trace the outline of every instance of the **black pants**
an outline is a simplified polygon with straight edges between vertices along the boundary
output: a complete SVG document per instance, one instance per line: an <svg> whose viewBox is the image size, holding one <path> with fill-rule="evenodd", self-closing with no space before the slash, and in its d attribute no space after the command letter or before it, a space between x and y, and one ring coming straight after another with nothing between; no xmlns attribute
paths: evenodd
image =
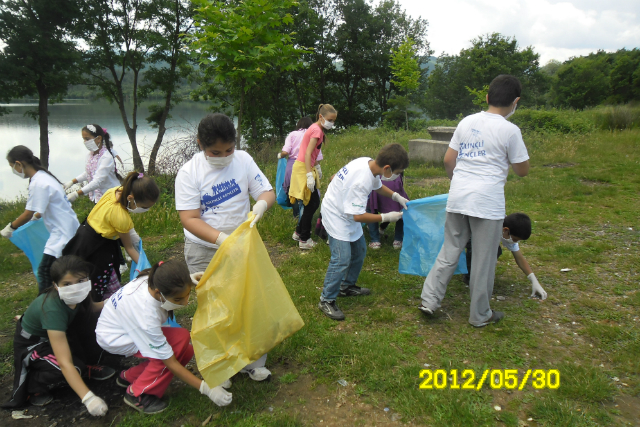
<svg viewBox="0 0 640 427"><path fill-rule="evenodd" d="M42 292L52 286L52 282L51 278L50 273L51 266L56 259L56 257L44 253L40 264L38 268L38 275L37 279L39 290L39 294L44 293Z"/></svg>
<svg viewBox="0 0 640 427"><path fill-rule="evenodd" d="M466 246L466 261L468 273L464 276L468 281L470 278L471 268L472 252L472 248L471 241L470 239ZM501 256L502 252L501 246L499 244L498 248L497 257L498 258Z"/></svg>
<svg viewBox="0 0 640 427"><path fill-rule="evenodd" d="M313 217L320 205L320 199L319 194L316 188L311 194L310 200L308 204L304 206L303 212L300 220L297 226L296 231L300 237L300 241L305 241L309 239L311 235Z"/></svg>

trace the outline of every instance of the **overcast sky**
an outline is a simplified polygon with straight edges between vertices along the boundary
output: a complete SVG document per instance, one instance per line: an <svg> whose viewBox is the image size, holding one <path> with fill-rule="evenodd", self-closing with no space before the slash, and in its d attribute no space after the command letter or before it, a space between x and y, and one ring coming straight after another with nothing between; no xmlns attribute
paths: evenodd
<svg viewBox="0 0 640 427"><path fill-rule="evenodd" d="M470 40L482 34L496 32L515 37L521 47L532 46L539 55L542 66L552 59L563 61L573 56L583 55L599 50L614 51L623 47L630 49L640 46L640 0L477 0L398 0L413 18L420 16L429 20L428 39L436 57L443 53L456 54L462 49L470 46Z"/></svg>

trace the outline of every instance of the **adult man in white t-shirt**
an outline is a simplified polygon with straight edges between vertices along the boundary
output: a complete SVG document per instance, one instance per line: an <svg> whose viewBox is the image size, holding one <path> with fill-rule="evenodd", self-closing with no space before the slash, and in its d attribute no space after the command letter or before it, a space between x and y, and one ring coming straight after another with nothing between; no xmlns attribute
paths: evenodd
<svg viewBox="0 0 640 427"><path fill-rule="evenodd" d="M473 233L472 250L474 254L472 261L472 271L469 284L471 297L469 323L476 327L480 327L497 322L504 317L504 313L490 310L490 300L493 290L497 252L505 213L504 185L507 179L509 164L518 177L527 176L529 168L528 155L519 127L506 120L516 109L522 90L520 81L512 75L500 75L491 82L487 96L488 111L468 116L461 121L456 130L444 158L445 170L452 181L448 197L444 244L432 269L424 282L420 310L431 315L440 305L449 282L455 270L461 253Z"/></svg>

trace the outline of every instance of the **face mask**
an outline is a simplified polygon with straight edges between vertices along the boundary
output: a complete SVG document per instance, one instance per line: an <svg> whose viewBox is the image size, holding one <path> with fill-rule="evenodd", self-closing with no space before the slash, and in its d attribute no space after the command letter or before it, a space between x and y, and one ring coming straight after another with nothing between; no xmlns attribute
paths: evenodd
<svg viewBox="0 0 640 427"><path fill-rule="evenodd" d="M503 237L503 241L508 244L515 244L515 243L512 239L511 235L510 234L508 239L507 239Z"/></svg>
<svg viewBox="0 0 640 427"><path fill-rule="evenodd" d="M505 119L507 119L512 116L515 112L517 108L517 102L516 104L514 99L514 104L513 108L510 113L508 113L505 117Z"/></svg>
<svg viewBox="0 0 640 427"><path fill-rule="evenodd" d="M176 304L170 301L161 293L160 294L165 301L161 304L161 308L162 308L168 311L176 310L182 308L183 308L187 305Z"/></svg>
<svg viewBox="0 0 640 427"><path fill-rule="evenodd" d="M99 148L95 142L95 138L84 142L85 147L90 151L93 152L97 151Z"/></svg>
<svg viewBox="0 0 640 427"><path fill-rule="evenodd" d="M22 172L18 172L16 168L16 163L14 163L14 167L12 168L12 172L16 175L24 179L26 178L24 171L24 166Z"/></svg>
<svg viewBox="0 0 640 427"><path fill-rule="evenodd" d="M323 121L323 122L322 126L327 130L331 130L334 126L334 122L328 121L322 117Z"/></svg>
<svg viewBox="0 0 640 427"><path fill-rule="evenodd" d="M205 154L205 158L211 167L216 168L224 168L230 165L234 157L235 152L225 157L210 157Z"/></svg>
<svg viewBox="0 0 640 427"><path fill-rule="evenodd" d="M151 208L143 208L137 207L137 205L134 198L134 200L133 201L136 206L136 208L134 209L129 208L129 205L131 201L129 200L127 204L127 210L131 213L142 213L146 212Z"/></svg>
<svg viewBox="0 0 640 427"><path fill-rule="evenodd" d="M383 171L383 173L381 176L381 180L386 181L395 181L399 176L399 174L394 174L392 173L391 177L385 177Z"/></svg>
<svg viewBox="0 0 640 427"><path fill-rule="evenodd" d="M91 280L86 280L88 281L78 283L73 285L68 285L63 287L59 287L56 285L60 298L65 304L69 306L78 304L85 300L85 299L89 294L91 290Z"/></svg>

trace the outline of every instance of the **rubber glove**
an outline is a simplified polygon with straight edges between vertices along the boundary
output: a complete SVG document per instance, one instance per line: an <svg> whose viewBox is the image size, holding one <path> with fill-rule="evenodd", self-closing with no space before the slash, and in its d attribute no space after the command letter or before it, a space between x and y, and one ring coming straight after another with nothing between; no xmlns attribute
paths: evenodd
<svg viewBox="0 0 640 427"><path fill-rule="evenodd" d="M108 407L104 400L94 394L93 392L89 391L82 400L82 402L86 407L89 413L93 416L103 416L108 412Z"/></svg>
<svg viewBox="0 0 640 427"><path fill-rule="evenodd" d="M63 189L66 190L73 186L75 183L72 181L70 181L64 184L63 185Z"/></svg>
<svg viewBox="0 0 640 427"><path fill-rule="evenodd" d="M403 213L401 212L388 212L390 213L385 213L381 214L382 220L382 222L385 222L394 223L402 219Z"/></svg>
<svg viewBox="0 0 640 427"><path fill-rule="evenodd" d="M40 217L39 217L37 212L35 212L30 220L31 221L35 221L40 219Z"/></svg>
<svg viewBox="0 0 640 427"><path fill-rule="evenodd" d="M306 175L307 179L307 186L310 191L313 192L315 188L315 179L312 172L308 172Z"/></svg>
<svg viewBox="0 0 640 427"><path fill-rule="evenodd" d="M221 245L228 236L226 233L222 232L220 232L214 244L219 245L217 246Z"/></svg>
<svg viewBox="0 0 640 427"><path fill-rule="evenodd" d="M194 285L198 285L199 282L204 274L204 272L199 272L191 274L190 275L191 279Z"/></svg>
<svg viewBox="0 0 640 427"><path fill-rule="evenodd" d="M132 244L135 250L138 251L139 245L139 244L141 240L140 236L138 235L134 228L129 231L129 234L132 242Z"/></svg>
<svg viewBox="0 0 640 427"><path fill-rule="evenodd" d="M78 192L76 191L73 192L67 195L67 198L70 203L73 203L79 196Z"/></svg>
<svg viewBox="0 0 640 427"><path fill-rule="evenodd" d="M318 175L319 179L322 180L322 173L320 164L316 164L315 167L316 170Z"/></svg>
<svg viewBox="0 0 640 427"><path fill-rule="evenodd" d="M403 208L404 209L408 209L407 207L407 203L409 200L403 197L396 192L394 192L391 198L392 198L393 201L395 201L400 204Z"/></svg>
<svg viewBox="0 0 640 427"><path fill-rule="evenodd" d="M250 224L250 228L254 228L253 227L262 217L268 208L267 202L263 200L258 200L255 204L253 208L253 212L255 216L253 220Z"/></svg>
<svg viewBox="0 0 640 427"><path fill-rule="evenodd" d="M1 236L7 238L11 238L12 236L13 231L17 230L15 229L11 226L11 221L0 233Z"/></svg>
<svg viewBox="0 0 640 427"><path fill-rule="evenodd" d="M201 383L199 390L201 394L205 395L211 399L216 405L221 406L226 406L230 404L232 400L232 393L227 392L222 386L219 386L212 388L209 387L204 380Z"/></svg>
<svg viewBox="0 0 640 427"><path fill-rule="evenodd" d="M281 159L282 157L282 153L278 153L277 155L277 159Z"/></svg>
<svg viewBox="0 0 640 427"><path fill-rule="evenodd" d="M532 292L531 297L535 297L536 293L540 295L542 300L544 300L547 298L547 294L538 281L534 273L530 273L527 277L530 281L532 285Z"/></svg>

